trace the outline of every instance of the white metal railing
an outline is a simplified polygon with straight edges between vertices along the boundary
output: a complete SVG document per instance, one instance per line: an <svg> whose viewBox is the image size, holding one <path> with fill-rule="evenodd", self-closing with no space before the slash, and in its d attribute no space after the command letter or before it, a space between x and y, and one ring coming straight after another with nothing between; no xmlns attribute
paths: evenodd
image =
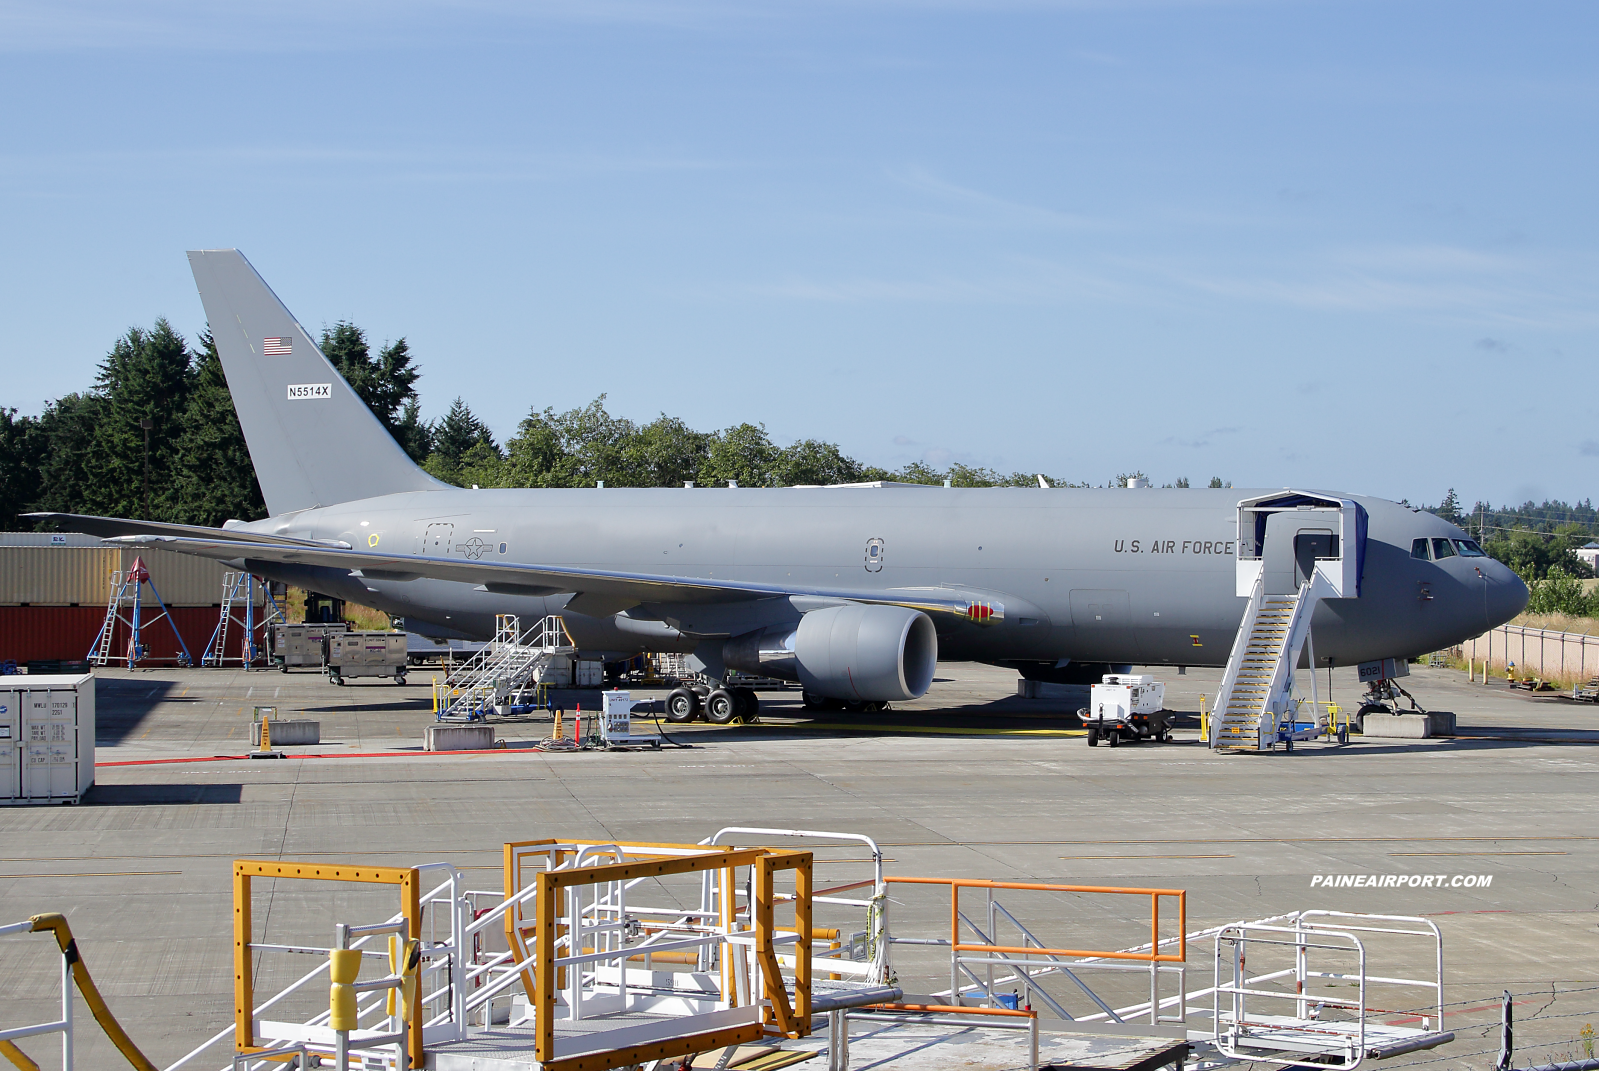
<svg viewBox="0 0 1599 1071"><path fill-rule="evenodd" d="M54 1033L61 1033L62 1057L62 1071L72 1071L74 1064L73 1028L72 959L67 955L61 954L61 1018L57 1020L0 1030L0 1042L14 1042L20 1039ZM21 922L0 926L0 937L29 932L37 932L34 923L30 920Z"/></svg>
<svg viewBox="0 0 1599 1071"><path fill-rule="evenodd" d="M523 689L556 656L575 652L576 648L559 615L547 615L523 632L517 615L498 615L495 639L453 670L443 684L436 685L438 718L443 721L467 720L478 716L484 708L501 703Z"/></svg>

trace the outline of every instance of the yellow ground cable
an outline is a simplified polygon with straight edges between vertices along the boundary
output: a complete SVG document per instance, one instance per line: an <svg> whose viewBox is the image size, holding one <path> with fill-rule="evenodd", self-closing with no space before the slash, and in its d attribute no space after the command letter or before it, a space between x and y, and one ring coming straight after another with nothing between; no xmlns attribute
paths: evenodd
<svg viewBox="0 0 1599 1071"><path fill-rule="evenodd" d="M67 957L77 986L95 1018L106 1034L132 1066L139 1071L160 1071L157 1067L140 1051L119 1024L97 989L82 959L65 917L57 912L31 916L33 932L52 930L63 955Z"/></svg>
<svg viewBox="0 0 1599 1071"><path fill-rule="evenodd" d="M39 1065L29 1058L13 1043L9 1041L0 1041L0 1055L4 1056L21 1071L40 1071Z"/></svg>

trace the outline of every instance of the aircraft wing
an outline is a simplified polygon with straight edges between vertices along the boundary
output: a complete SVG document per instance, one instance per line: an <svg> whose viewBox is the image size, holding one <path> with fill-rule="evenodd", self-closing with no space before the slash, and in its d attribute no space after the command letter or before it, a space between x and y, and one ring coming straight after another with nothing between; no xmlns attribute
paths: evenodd
<svg viewBox="0 0 1599 1071"><path fill-rule="evenodd" d="M63 513L41 512L22 515L32 519L55 521L63 530L110 538L137 535L170 536L212 540L235 541L293 546L349 548L350 544L342 541L324 541L272 535L243 529L214 528L192 525Z"/></svg>
<svg viewBox="0 0 1599 1071"><path fill-rule="evenodd" d="M142 533L112 537L110 541L129 546L148 546L228 561L238 560L312 566L344 570L366 579L403 582L424 577L474 585L499 594L531 596L575 593L569 607L578 612L601 617L644 604L707 604L792 596L804 596L906 606L986 625L1004 620L1004 604L988 594L945 588L908 588L867 590L782 586L751 582L542 565L490 562L378 553L308 542L253 541L233 535L224 538Z"/></svg>

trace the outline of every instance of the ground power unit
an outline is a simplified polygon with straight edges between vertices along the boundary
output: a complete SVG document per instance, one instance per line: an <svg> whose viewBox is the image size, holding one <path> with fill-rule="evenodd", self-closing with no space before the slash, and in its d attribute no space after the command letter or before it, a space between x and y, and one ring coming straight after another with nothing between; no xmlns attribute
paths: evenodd
<svg viewBox="0 0 1599 1071"><path fill-rule="evenodd" d="M1087 728L1087 744L1094 747L1102 740L1113 747L1124 741L1133 742L1146 739L1164 742L1170 739L1170 722L1164 707L1164 683L1156 682L1151 675L1110 674L1102 677L1102 681L1091 687L1090 706L1077 712Z"/></svg>

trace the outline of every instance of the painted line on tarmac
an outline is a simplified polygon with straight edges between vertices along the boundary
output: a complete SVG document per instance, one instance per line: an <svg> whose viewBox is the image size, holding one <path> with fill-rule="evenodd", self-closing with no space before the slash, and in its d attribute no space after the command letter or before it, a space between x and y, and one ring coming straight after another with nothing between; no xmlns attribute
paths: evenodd
<svg viewBox="0 0 1599 1071"><path fill-rule="evenodd" d="M0 881L39 878L61 879L66 878L92 878L142 876L172 876L181 875L183 871L130 871L128 872L86 872L52 873L0 874Z"/></svg>
<svg viewBox="0 0 1599 1071"><path fill-rule="evenodd" d="M1086 730L1002 729L967 728L893 725L869 723L763 722L754 723L755 727L778 729L887 732L913 734L974 735L1026 737L1080 737L1086 735Z"/></svg>
<svg viewBox="0 0 1599 1071"><path fill-rule="evenodd" d="M1392 852L1388 853L1390 857L1431 857L1444 856L1449 857L1464 856L1468 857L1491 856L1565 856L1570 852L1554 850L1542 851L1447 851L1425 852Z"/></svg>
<svg viewBox="0 0 1599 1071"><path fill-rule="evenodd" d="M1152 859L1232 859L1234 855L1226 854L1141 854L1139 855L1090 855L1058 856L1062 860L1129 860Z"/></svg>

